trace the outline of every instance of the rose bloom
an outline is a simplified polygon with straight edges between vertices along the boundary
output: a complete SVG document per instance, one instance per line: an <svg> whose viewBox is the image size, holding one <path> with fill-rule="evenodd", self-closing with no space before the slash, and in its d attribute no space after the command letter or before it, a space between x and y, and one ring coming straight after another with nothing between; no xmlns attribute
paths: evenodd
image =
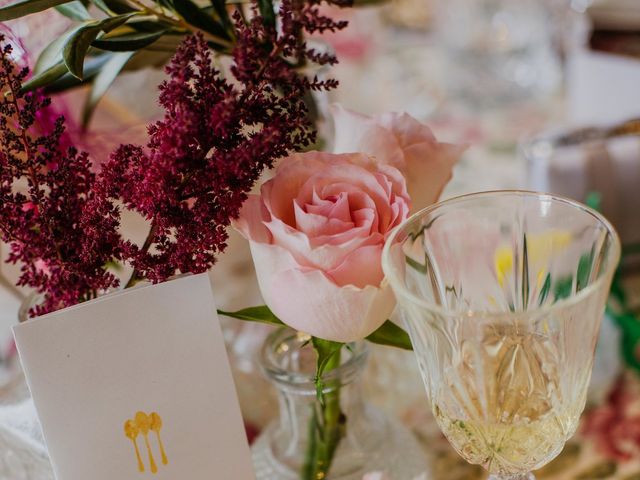
<svg viewBox="0 0 640 480"><path fill-rule="evenodd" d="M251 196L245 203L236 226L249 241L261 291L268 306L286 324L296 329L324 339L346 342L364 338L380 326L392 311L394 304L393 295L388 287L381 284L384 277L381 267L381 251L388 234L408 216L410 202L403 175L395 167L379 164L363 154L335 154L311 152L289 156L281 162L274 177L262 186L260 196Z"/></svg>
<svg viewBox="0 0 640 480"><path fill-rule="evenodd" d="M295 329L323 339L344 342L359 340L374 332L390 315L395 305L393 293L384 278L381 266L382 247L391 231L408 217L412 202L406 184L405 175L420 175L410 182L416 186L415 195L426 205L435 201L450 177L457 147L445 147L437 143L428 128L408 116L400 116L398 125L389 119L391 129L384 134L374 128L370 142L366 142L367 132L361 131L355 142L368 148L365 153L356 152L336 154L315 152L291 155L281 161L272 179L263 184L259 195L252 195L245 203L235 226L249 241L261 291L267 305L284 323ZM351 150L345 142L339 142L343 149ZM379 143L386 134L388 141ZM427 164L424 168L414 162Z"/></svg>
<svg viewBox="0 0 640 480"><path fill-rule="evenodd" d="M444 187L451 178L453 167L462 153L467 147L463 145L456 145L438 142L429 127L405 113L386 113L369 117L346 109L337 104L332 105L331 110L334 126L334 153L360 152L373 156L378 162L395 166L405 175L414 211L419 210L437 201Z"/></svg>

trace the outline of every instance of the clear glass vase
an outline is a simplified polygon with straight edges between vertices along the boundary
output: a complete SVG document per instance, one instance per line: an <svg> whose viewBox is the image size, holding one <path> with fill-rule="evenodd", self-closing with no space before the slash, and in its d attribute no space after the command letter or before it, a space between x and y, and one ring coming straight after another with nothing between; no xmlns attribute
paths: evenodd
<svg viewBox="0 0 640 480"><path fill-rule="evenodd" d="M363 475L369 472L383 472L394 480L412 480L420 475L428 479L426 454L410 431L398 422L391 419L363 399L360 382L367 360L368 352L365 343L355 343L344 349L340 365L323 376L325 397L339 393L342 433L327 477L320 477L332 480L362 480ZM280 329L268 337L261 351L261 365L267 377L278 390L280 416L264 430L253 446L253 460L258 480L289 480L308 479L304 472L312 449L309 439L314 426L313 421L320 407L314 382L316 356L307 336L288 329Z"/></svg>

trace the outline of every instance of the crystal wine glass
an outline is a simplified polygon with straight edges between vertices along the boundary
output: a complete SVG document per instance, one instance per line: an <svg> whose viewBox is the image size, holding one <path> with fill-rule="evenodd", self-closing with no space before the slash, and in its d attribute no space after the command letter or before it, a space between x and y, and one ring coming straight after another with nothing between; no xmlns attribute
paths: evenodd
<svg viewBox="0 0 640 480"><path fill-rule="evenodd" d="M437 423L457 452L470 463L482 465L494 480L534 479L532 472L555 458L575 431L585 403L598 332L613 273L619 260L620 246L616 231L600 214L576 202L547 194L519 191L500 191L466 195L428 207L407 220L388 238L383 255L383 269L396 295L400 311L410 335Z"/></svg>

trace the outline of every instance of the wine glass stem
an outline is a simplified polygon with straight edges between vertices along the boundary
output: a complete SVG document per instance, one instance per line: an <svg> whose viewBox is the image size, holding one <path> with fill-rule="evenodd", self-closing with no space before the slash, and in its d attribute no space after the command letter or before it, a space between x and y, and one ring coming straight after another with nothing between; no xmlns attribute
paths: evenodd
<svg viewBox="0 0 640 480"><path fill-rule="evenodd" d="M533 474L531 473L524 473L526 474L504 475L490 475L488 479L489 480L536 480Z"/></svg>

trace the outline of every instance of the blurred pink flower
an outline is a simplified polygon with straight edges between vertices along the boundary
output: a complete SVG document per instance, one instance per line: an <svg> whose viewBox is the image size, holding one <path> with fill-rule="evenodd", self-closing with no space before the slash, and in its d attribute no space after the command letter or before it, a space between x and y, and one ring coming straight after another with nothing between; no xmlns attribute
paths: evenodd
<svg viewBox="0 0 640 480"><path fill-rule="evenodd" d="M335 133L333 153L362 152L374 157L378 162L391 165L399 169L407 179L407 188L413 204L413 211L419 210L437 201L444 187L451 177L453 167L466 147L438 142L429 127L405 113L386 113L369 117L346 109L339 105L332 105Z"/></svg>
<svg viewBox="0 0 640 480"><path fill-rule="evenodd" d="M583 435L592 439L601 453L614 460L623 461L640 458L640 383L635 373L630 373L619 377L608 396L605 404L596 408L585 415L582 430Z"/></svg>

